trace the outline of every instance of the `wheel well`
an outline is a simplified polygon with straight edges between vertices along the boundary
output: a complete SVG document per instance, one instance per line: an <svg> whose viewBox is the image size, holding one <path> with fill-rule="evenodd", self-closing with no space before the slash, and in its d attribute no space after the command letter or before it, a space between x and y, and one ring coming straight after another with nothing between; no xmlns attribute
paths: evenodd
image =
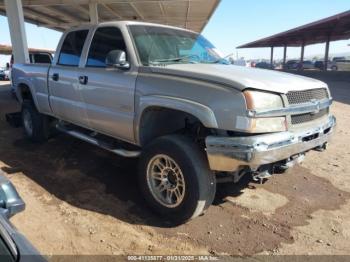
<svg viewBox="0 0 350 262"><path fill-rule="evenodd" d="M19 84L18 89L19 87L20 98L21 96L22 100L29 100L33 101L33 97L30 89L26 84Z"/></svg>
<svg viewBox="0 0 350 262"><path fill-rule="evenodd" d="M207 130L203 125L198 118L188 113L182 111L171 109L159 107L153 107L146 109L142 115L139 127L139 137L141 146L144 146L157 137L177 133L183 133L191 135L197 137L203 130Z"/></svg>

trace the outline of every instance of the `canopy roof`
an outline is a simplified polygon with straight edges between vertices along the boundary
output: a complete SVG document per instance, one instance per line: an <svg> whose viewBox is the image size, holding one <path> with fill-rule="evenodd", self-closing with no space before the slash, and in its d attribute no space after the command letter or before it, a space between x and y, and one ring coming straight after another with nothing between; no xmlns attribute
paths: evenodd
<svg viewBox="0 0 350 262"><path fill-rule="evenodd" d="M164 24L181 27L199 32L204 28L221 0L22 0L25 21L60 31L63 31L70 27L89 22L89 4L94 3L98 3L98 9L99 21L103 22L115 20L134 20L151 22ZM6 15L5 9L4 0L0 0L0 14Z"/></svg>
<svg viewBox="0 0 350 262"><path fill-rule="evenodd" d="M0 55L11 55L12 53L12 46L8 45L4 45L0 44ZM48 53L54 53L54 51L53 50L41 49L34 48L30 48L28 49L30 53Z"/></svg>
<svg viewBox="0 0 350 262"><path fill-rule="evenodd" d="M297 47L298 46L314 44L319 43L323 43L328 41L345 40L350 38L350 10L309 24L308 24L259 40L246 44L242 45L236 48L245 48L268 47L272 47L293 46Z"/></svg>

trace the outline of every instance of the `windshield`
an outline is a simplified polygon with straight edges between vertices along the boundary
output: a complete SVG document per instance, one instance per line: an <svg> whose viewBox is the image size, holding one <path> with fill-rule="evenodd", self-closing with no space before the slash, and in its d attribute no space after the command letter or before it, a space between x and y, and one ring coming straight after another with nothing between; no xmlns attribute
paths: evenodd
<svg viewBox="0 0 350 262"><path fill-rule="evenodd" d="M217 63L221 62L226 63L227 61L221 56L213 45L201 35L187 31L155 26L131 25L130 30L132 35L142 64L146 66L153 65L161 65L173 63Z"/></svg>

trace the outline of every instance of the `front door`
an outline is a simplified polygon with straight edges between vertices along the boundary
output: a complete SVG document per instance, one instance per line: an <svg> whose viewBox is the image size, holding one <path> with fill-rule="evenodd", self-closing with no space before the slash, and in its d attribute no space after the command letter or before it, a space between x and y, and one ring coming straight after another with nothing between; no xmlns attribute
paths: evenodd
<svg viewBox="0 0 350 262"><path fill-rule="evenodd" d="M78 69L78 74L81 80L80 86L80 90L86 106L86 110L91 128L98 132L118 138L130 142L134 141L133 127L134 111L134 95L137 72L130 70L125 71L106 67L105 61L108 53L113 50L120 50L127 51L123 36L119 28L113 26L111 27L101 27L97 29L92 39L85 66Z"/></svg>

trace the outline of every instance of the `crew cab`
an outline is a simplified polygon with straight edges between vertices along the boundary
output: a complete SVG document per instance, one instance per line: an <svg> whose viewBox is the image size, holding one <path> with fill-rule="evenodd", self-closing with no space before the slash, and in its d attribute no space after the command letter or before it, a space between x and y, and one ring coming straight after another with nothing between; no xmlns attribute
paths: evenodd
<svg viewBox="0 0 350 262"><path fill-rule="evenodd" d="M122 156L138 158L140 190L151 208L173 222L182 223L203 213L211 204L215 196L217 180L239 182L241 177L247 175L258 181L263 181L278 170L284 170L303 160L305 153L311 150L324 151L337 123L329 110L332 100L327 84L313 79L275 71L235 66L226 61L212 44L201 35L184 29L149 23L118 21L78 27L65 32L59 44L52 65L36 64L15 64L13 70L13 84L22 107L22 119L26 135L35 142L45 142L50 136L51 127Z"/></svg>

